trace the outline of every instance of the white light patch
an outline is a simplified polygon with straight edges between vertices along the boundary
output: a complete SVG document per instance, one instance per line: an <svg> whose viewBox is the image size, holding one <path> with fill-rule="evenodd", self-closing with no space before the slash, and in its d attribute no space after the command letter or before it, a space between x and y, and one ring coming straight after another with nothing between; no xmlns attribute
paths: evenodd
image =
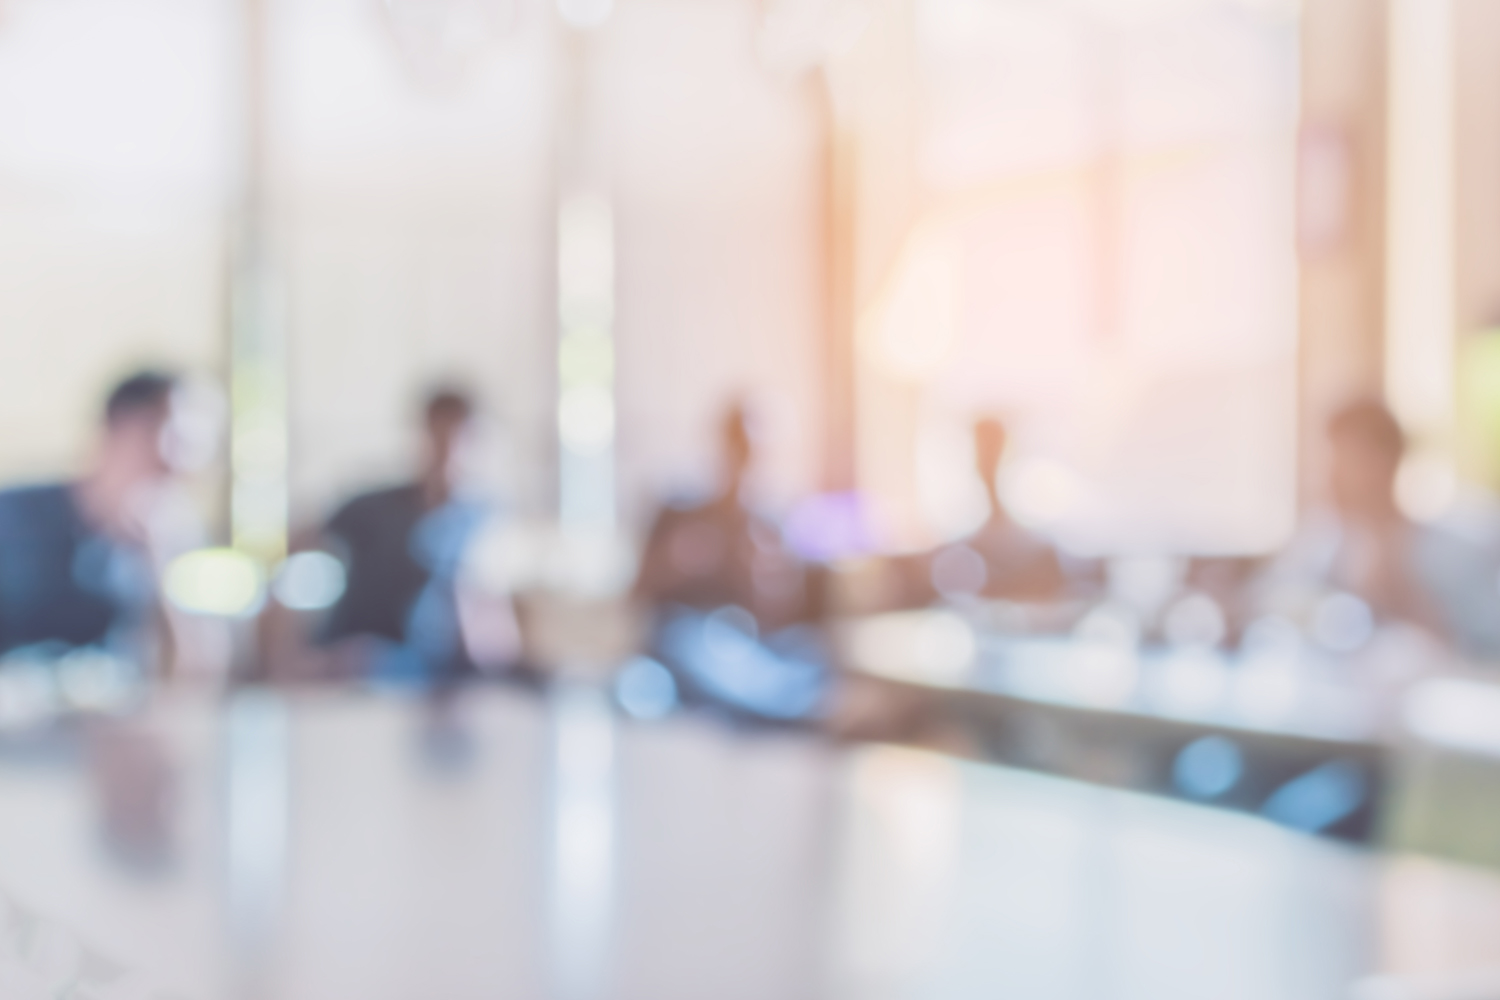
<svg viewBox="0 0 1500 1000"><path fill-rule="evenodd" d="M949 235L930 228L920 231L909 243L889 285L864 321L863 345L892 378L924 384L939 375L950 360L958 339L958 309L959 287L958 269Z"/></svg>
<svg viewBox="0 0 1500 1000"><path fill-rule="evenodd" d="M1500 685L1455 679L1435 679L1418 684L1409 692L1403 705L1402 716L1406 728L1414 735L1436 744L1488 754L1500 755Z"/></svg>
<svg viewBox="0 0 1500 1000"><path fill-rule="evenodd" d="M244 975L252 975L266 960L265 950L272 940L284 887L288 835L290 826L290 802L288 785L290 716L284 701L268 691L248 690L237 694L230 703L225 732L226 812L225 823L229 918Z"/></svg>
<svg viewBox="0 0 1500 1000"><path fill-rule="evenodd" d="M264 583L259 566L247 555L228 548L207 548L187 553L173 561L166 570L164 584L167 597L174 606L189 613L231 617L246 617L258 612L264 600Z"/></svg>
<svg viewBox="0 0 1500 1000"><path fill-rule="evenodd" d="M1454 34L1452 0L1394 0L1389 11L1386 245L1387 249L1385 386L1392 408L1405 427L1420 437L1443 438L1453 424L1455 400L1454 204Z"/></svg>
<svg viewBox="0 0 1500 1000"><path fill-rule="evenodd" d="M614 450L616 414L612 329L615 273L613 216L610 202L600 195L582 193L567 197L559 207L557 268L559 333L557 426L559 439L559 517L570 530L612 526L615 514ZM594 0L570 0L581 4Z"/></svg>
<svg viewBox="0 0 1500 1000"><path fill-rule="evenodd" d="M679 705L677 685L669 671L657 661L645 656L636 656L622 668L615 681L616 700L629 715L638 719L657 719L670 715Z"/></svg>
<svg viewBox="0 0 1500 1000"><path fill-rule="evenodd" d="M560 398L558 414L559 433L565 449L580 455L594 456L607 453L614 440L615 418L613 395L609 389L597 386L582 386L565 390Z"/></svg>
<svg viewBox="0 0 1500 1000"><path fill-rule="evenodd" d="M550 885L554 957L555 995L564 1000L576 1000L600 995L608 952L614 893L615 832L614 801L614 720L605 692L573 681L560 686L554 698L553 727L553 853Z"/></svg>
<svg viewBox="0 0 1500 1000"><path fill-rule="evenodd" d="M580 29L588 29L600 27L607 21L613 10L613 0L559 0L558 5L559 14L565 22L572 27Z"/></svg>
<svg viewBox="0 0 1500 1000"><path fill-rule="evenodd" d="M1450 509L1458 494L1458 482L1457 473L1451 457L1435 452L1427 451L1408 454L1400 467L1396 485L1396 497L1401 510L1411 519L1423 522L1436 522Z"/></svg>
<svg viewBox="0 0 1500 1000"><path fill-rule="evenodd" d="M1081 480L1069 467L1044 459L1020 460L1001 474L1001 489L1005 500L1015 517L1025 525L1036 528L1048 527L1063 521L1079 507L1086 490Z"/></svg>
<svg viewBox="0 0 1500 1000"><path fill-rule="evenodd" d="M311 611L331 607L343 594L346 587L346 571L341 562L330 554L319 551L308 551L294 554L286 559L278 570L272 586L273 593L279 603L292 610Z"/></svg>
<svg viewBox="0 0 1500 1000"><path fill-rule="evenodd" d="M1363 647L1374 635L1376 624L1374 614L1367 603L1355 595L1339 592L1321 599L1314 610L1311 632L1315 640L1325 648L1337 653L1350 653Z"/></svg>

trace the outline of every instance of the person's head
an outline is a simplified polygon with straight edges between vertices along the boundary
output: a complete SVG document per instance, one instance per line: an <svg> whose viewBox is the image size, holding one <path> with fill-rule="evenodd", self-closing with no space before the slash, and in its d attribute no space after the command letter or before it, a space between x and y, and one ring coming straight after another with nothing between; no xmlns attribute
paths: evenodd
<svg viewBox="0 0 1500 1000"><path fill-rule="evenodd" d="M164 372L147 370L135 373L118 383L107 396L103 416L103 438L100 459L120 474L135 478L164 477L173 470L165 450L165 431L172 414L172 401L177 382L175 377Z"/></svg>
<svg viewBox="0 0 1500 1000"><path fill-rule="evenodd" d="M460 451L463 439L470 426L474 411L473 399L465 392L455 387L441 387L429 393L423 409L423 420L425 439L425 458L428 471L450 476L455 472L455 460Z"/></svg>
<svg viewBox="0 0 1500 1000"><path fill-rule="evenodd" d="M975 422L973 430L975 468L987 491L993 496L996 489L996 477L1007 446L1008 434L1004 424L996 417L984 417Z"/></svg>
<svg viewBox="0 0 1500 1000"><path fill-rule="evenodd" d="M1330 485L1333 503L1340 512L1350 516L1384 516L1396 512L1394 493L1396 476L1406 448L1405 435L1394 417L1381 403L1371 400L1360 400L1343 407L1332 416L1327 426L1331 448Z"/></svg>
<svg viewBox="0 0 1500 1000"><path fill-rule="evenodd" d="M720 440L727 483L730 489L737 492L744 482L754 458L754 445L750 427L750 416L743 402L736 402L730 406L721 419Z"/></svg>

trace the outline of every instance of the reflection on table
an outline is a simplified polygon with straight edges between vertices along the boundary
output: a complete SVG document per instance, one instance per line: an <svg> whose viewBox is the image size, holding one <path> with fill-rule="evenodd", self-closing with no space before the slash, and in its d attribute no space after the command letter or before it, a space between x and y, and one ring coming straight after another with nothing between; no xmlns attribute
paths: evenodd
<svg viewBox="0 0 1500 1000"><path fill-rule="evenodd" d="M1427 861L1394 859L1284 830L1253 817L897 748L841 746L809 734L738 729L692 715L650 725L620 721L597 688L562 686L547 699L494 691L436 708L372 695L241 693L225 708L187 701L158 704L135 725L136 738L154 740L170 773L169 859L146 867L109 849L98 776L54 734L54 753L0 753L0 889L26 909L185 998L608 997L612 998L1205 997L1327 1000L1376 972L1461 970L1500 958L1500 907L1500 884L1493 877ZM7 924L0 967L35 960ZM54 978L70 975L67 956L50 966ZM1451 921L1464 935L1436 934Z"/></svg>
<svg viewBox="0 0 1500 1000"><path fill-rule="evenodd" d="M1456 673L1459 665L1416 632L1395 628L1382 633L1357 655L1335 655L1306 642L1292 629L1260 628L1231 653L1212 645L1145 643L1103 615L1086 617L1070 634L1037 634L1005 626L1005 605L956 609L903 612L850 620L839 629L843 658L854 674L927 698L927 714L954 723L977 754L998 762L1258 813L1292 827L1363 842L1379 835L1392 781L1392 752L1404 735L1413 687Z"/></svg>

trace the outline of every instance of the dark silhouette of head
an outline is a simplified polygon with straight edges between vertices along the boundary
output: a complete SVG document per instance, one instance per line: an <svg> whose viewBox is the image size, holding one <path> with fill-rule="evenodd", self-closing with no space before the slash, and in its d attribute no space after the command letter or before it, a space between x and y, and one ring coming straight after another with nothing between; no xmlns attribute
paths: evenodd
<svg viewBox="0 0 1500 1000"><path fill-rule="evenodd" d="M162 372L149 370L135 373L116 384L107 396L104 411L105 424L113 426L133 419L163 415L169 408L172 393L178 383L174 376Z"/></svg>
<svg viewBox="0 0 1500 1000"><path fill-rule="evenodd" d="M104 433L99 461L126 478L147 478L166 475L172 471L164 446L164 432L171 417L173 393L177 386L176 377L160 371L146 370L132 374L115 385L106 398L103 415Z"/></svg>
<svg viewBox="0 0 1500 1000"><path fill-rule="evenodd" d="M1330 485L1332 502L1339 513L1356 518L1383 518L1399 516L1395 501L1395 482L1406 448L1406 438L1397 421L1383 404L1374 400L1362 399L1343 406L1329 420L1327 428L1331 448Z"/></svg>
<svg viewBox="0 0 1500 1000"><path fill-rule="evenodd" d="M985 487L992 509L999 508L997 477L1008 443L1008 432L1002 421L994 417L983 417L975 422L973 430L975 468Z"/></svg>
<svg viewBox="0 0 1500 1000"><path fill-rule="evenodd" d="M423 421L425 438L424 475L445 488L450 484L457 471L456 462L464 438L470 426L475 409L471 396L462 389L451 386L440 386L429 393L423 408Z"/></svg>
<svg viewBox="0 0 1500 1000"><path fill-rule="evenodd" d="M726 482L726 493L736 497L747 480L750 467L754 459L754 444L750 426L750 415L746 406L742 401L737 401L728 408L721 419L720 436Z"/></svg>

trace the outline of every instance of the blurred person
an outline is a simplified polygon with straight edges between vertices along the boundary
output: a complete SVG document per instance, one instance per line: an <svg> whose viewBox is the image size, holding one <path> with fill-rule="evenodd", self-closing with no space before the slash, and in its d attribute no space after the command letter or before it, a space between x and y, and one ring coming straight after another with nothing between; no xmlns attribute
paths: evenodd
<svg viewBox="0 0 1500 1000"><path fill-rule="evenodd" d="M1262 585L1263 596L1273 605L1333 591L1354 595L1366 604L1377 621L1403 621L1474 652L1500 652L1500 596L1496 593L1492 567L1481 550L1441 526L1415 523L1404 514L1397 501L1396 481L1408 445L1403 430L1382 403L1361 399L1338 410L1329 421L1328 508L1310 515L1286 551L1273 562Z"/></svg>
<svg viewBox="0 0 1500 1000"><path fill-rule="evenodd" d="M456 388L440 388L429 395L422 410L423 445L416 476L407 483L358 495L341 506L322 529L322 539L346 566L346 586L318 630L318 643L334 651L339 673L361 675L377 680L441 688L474 676L480 665L489 668L518 657L518 637L509 596L480 595L465 586L461 574L470 544L491 511L463 490L464 467L474 424L475 408L470 396ZM482 652L474 647L475 619L481 620L488 641Z"/></svg>
<svg viewBox="0 0 1500 1000"><path fill-rule="evenodd" d="M808 622L815 610L810 600L806 569L788 548L776 523L750 507L749 478L755 456L750 421L743 405L733 405L718 425L724 476L717 494L698 504L666 504L656 517L645 544L633 596L651 615L651 651L671 673L682 697L761 720L803 721L822 716L828 706L830 679L821 634Z"/></svg>
<svg viewBox="0 0 1500 1000"><path fill-rule="evenodd" d="M1421 530L1406 518L1396 500L1396 480L1406 449L1406 439L1396 420L1382 404L1361 400L1342 409L1327 424L1330 446L1329 495L1337 522L1338 539L1327 568L1329 581L1361 597L1382 617L1403 619L1441 631L1434 596L1425 588L1417 564Z"/></svg>
<svg viewBox="0 0 1500 1000"><path fill-rule="evenodd" d="M99 688L85 706L93 712L126 710L138 701L142 682L152 675L168 679L182 667L223 669L228 663L222 623L192 619L169 608L158 592L162 569L172 558L203 542L200 522L176 481L186 445L178 378L160 371L141 371L119 382L107 396L98 442L84 473L74 481L0 491L0 652L35 651L49 667L70 651L92 647L106 655L85 656L109 694L101 699ZM102 845L112 859L138 872L159 872L173 861L175 846L171 806L175 775L160 740L122 714L113 718L93 716L85 730L86 760ZM54 690L67 687L54 674Z"/></svg>
<svg viewBox="0 0 1500 1000"><path fill-rule="evenodd" d="M142 371L123 380L107 395L98 445L85 472L76 481L14 488L0 492L0 652L43 643L61 648L99 646L143 667L149 662L168 665L172 640L158 596L158 569L180 546L169 535L191 533L190 512L183 509L170 488L175 471L168 454L176 377L162 372Z"/></svg>
<svg viewBox="0 0 1500 1000"><path fill-rule="evenodd" d="M755 456L748 414L738 403L725 412L718 429L724 481L715 495L703 502L664 504L649 531L633 593L637 600L651 607L672 604L701 609L735 606L748 611L761 629L772 630L806 618L808 602L804 570L785 544L779 527L770 519L752 509L748 501L748 483Z"/></svg>
<svg viewBox="0 0 1500 1000"><path fill-rule="evenodd" d="M934 584L941 590L947 590L944 565L954 562L954 554L966 548L982 561L958 587L988 597L1019 601L1046 602L1063 598L1067 582L1057 552L1049 542L1020 525L1007 509L1000 495L998 479L1010 436L1003 422L990 416L976 421L973 431L975 469L985 489L989 514L983 524L967 538L938 552L933 561Z"/></svg>

